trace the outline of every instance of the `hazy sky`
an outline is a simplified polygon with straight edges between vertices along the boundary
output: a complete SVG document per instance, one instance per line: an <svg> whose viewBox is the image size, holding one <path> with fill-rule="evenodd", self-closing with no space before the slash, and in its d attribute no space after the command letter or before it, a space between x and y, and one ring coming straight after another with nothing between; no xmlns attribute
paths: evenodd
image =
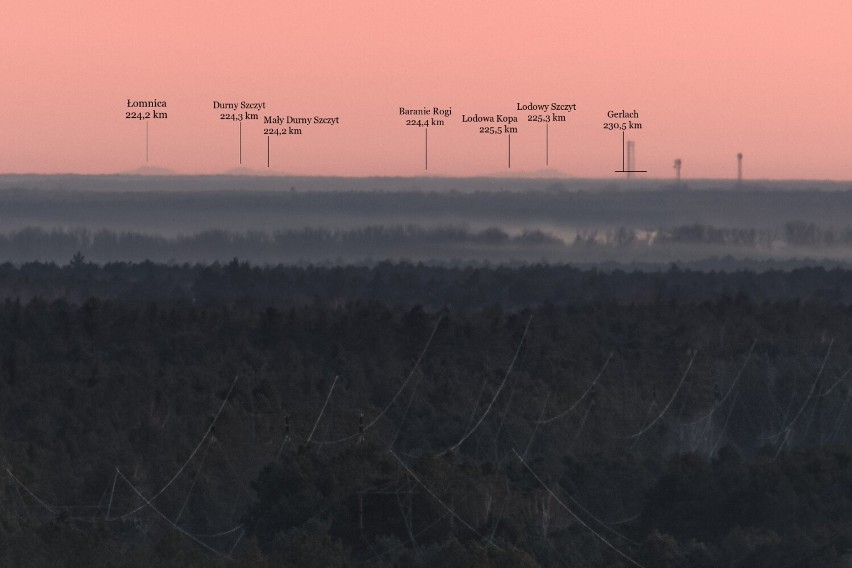
<svg viewBox="0 0 852 568"><path fill-rule="evenodd" d="M443 126L428 127L430 175L476 175L545 169L545 124L527 122L529 112L516 110L519 102L577 104L565 122L549 124L549 167L580 177L615 177L621 166L621 132L603 130L607 110L638 111L642 129L626 133L636 144L636 166L654 177L671 178L673 159L682 158L684 177L734 177L737 152L744 152L745 177L852 179L848 148L852 121L852 3L847 0L791 1L536 1L516 2L455 0L298 2L267 1L15 1L4 3L0 52L2 123L0 130L0 172L101 173L131 170L144 165L147 122L149 165L190 173L217 173L239 166L240 122L220 120L212 102L266 102L258 121L242 121L242 166L260 170L268 165L264 116L339 117L339 125L311 124L299 135L274 136L269 139L270 169L292 173L324 175L423 175L426 128L406 126L398 108L453 107ZM517 115L508 170L508 135L479 134L479 125L460 122L462 115ZM168 119L126 120L127 99L166 100Z"/></svg>

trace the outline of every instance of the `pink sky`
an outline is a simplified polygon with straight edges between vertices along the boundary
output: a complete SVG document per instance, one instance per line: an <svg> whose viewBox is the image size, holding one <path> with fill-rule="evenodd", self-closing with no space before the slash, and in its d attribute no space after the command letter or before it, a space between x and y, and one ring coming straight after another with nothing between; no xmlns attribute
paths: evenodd
<svg viewBox="0 0 852 568"><path fill-rule="evenodd" d="M405 126L398 107L452 106L453 114L444 126L429 128L429 175L465 175L515 173L545 169L545 126L528 122L516 103L564 102L578 105L565 122L549 126L550 167L577 177L621 177L621 134L603 130L607 110L638 110L643 129L627 136L636 142L637 168L649 170L648 177L671 178L673 159L682 158L684 178L736 176L736 152L743 152L746 178L852 179L849 139L852 122L852 3L847 0L674 2L657 0L568 2L432 1L311 2L251 1L9 1L5 3L0 44L2 123L0 130L0 173L111 173L145 166L145 121L125 120L126 99L166 99L169 119L149 121L149 164L185 173L218 173L238 166L238 124L219 120L212 101L265 101L268 108L260 115L338 116L339 126L312 125L300 136L276 137L270 141L272 170L309 175L423 175L424 129ZM461 123L461 114L511 114L521 118L512 137L512 170L507 170L507 137L479 134L477 126ZM266 141L260 122L243 122L243 167L266 170Z"/></svg>

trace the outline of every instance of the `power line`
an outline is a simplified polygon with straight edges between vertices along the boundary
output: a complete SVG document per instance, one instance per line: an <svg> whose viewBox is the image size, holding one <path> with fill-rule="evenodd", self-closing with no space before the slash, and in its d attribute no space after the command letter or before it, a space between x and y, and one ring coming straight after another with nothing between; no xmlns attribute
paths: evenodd
<svg viewBox="0 0 852 568"><path fill-rule="evenodd" d="M358 566L367 564L385 555L400 549L406 547L406 543L404 541L370 558L359 563ZM434 521L413 535L416 537L420 536L437 525L447 517L448 513L444 513Z"/></svg>
<svg viewBox="0 0 852 568"><path fill-rule="evenodd" d="M613 528L597 517L590 511L574 498L562 487L557 482L557 486L561 489L563 494L574 504L601 526L620 538L625 541L635 546L639 546L639 543L629 538ZM630 518L633 519L638 518L641 514L640 513Z"/></svg>
<svg viewBox="0 0 852 568"><path fill-rule="evenodd" d="M406 387L409 382L418 368L430 345L444 316L442 314L438 319L424 347L411 370L401 386L388 403L375 418L364 427L362 431L339 439L317 442L318 445L328 445L340 443L348 441L358 437L376 424L388 411Z"/></svg>
<svg viewBox="0 0 852 568"><path fill-rule="evenodd" d="M731 417L733 414L739 396L739 392L737 392L732 400L731 406L720 431L719 437L714 445L710 447L711 455L714 454L724 438L726 434L728 425Z"/></svg>
<svg viewBox="0 0 852 568"><path fill-rule="evenodd" d="M539 426L541 423L541 417L544 415L549 398L551 393L548 391L539 416L539 420L535 421L535 426L526 446L523 454L525 457L528 453L533 442Z"/></svg>
<svg viewBox="0 0 852 568"><path fill-rule="evenodd" d="M809 402L813 396L830 354L833 345L834 339L832 338L819 370L808 394L804 402L792 420L778 433L769 438L774 438L784 434L784 436L776 452L775 457L779 455L789 436L794 425L800 417Z"/></svg>
<svg viewBox="0 0 852 568"><path fill-rule="evenodd" d="M310 433L306 440L304 445L307 446L315 432L318 425L327 406L339 377L339 375L336 375L323 405L320 412Z"/></svg>
<svg viewBox="0 0 852 568"><path fill-rule="evenodd" d="M622 551L603 536L592 528L557 496L540 478L517 451L514 448L512 451L530 473L547 492L570 514L584 527L611 549L631 563L639 568L645 568L644 566Z"/></svg>
<svg viewBox="0 0 852 568"><path fill-rule="evenodd" d="M412 478L416 481L446 510L455 518L459 520L464 526L470 530L480 538L500 550L502 549L486 537L481 534L454 511L451 507L447 505L424 483L418 477L391 449L389 452L400 464Z"/></svg>
<svg viewBox="0 0 852 568"><path fill-rule="evenodd" d="M151 500L146 499L129 480L123 475L117 467L116 472L139 497L144 501L146 506L150 508L173 528L196 543L218 556L225 556L224 554L214 549L174 523L164 514L155 507Z"/></svg>
<svg viewBox="0 0 852 568"><path fill-rule="evenodd" d="M827 389L818 396L820 397L824 397L830 394L852 371L852 367L844 372L835 383L834 383Z"/></svg>
<svg viewBox="0 0 852 568"><path fill-rule="evenodd" d="M675 399L685 381L692 366L694 360L698 352L696 349L693 353L688 365L678 385L669 401L658 415L653 421L639 431L629 436L624 437L627 439L631 439L638 438L653 427L662 417L667 411Z"/></svg>
<svg viewBox="0 0 852 568"><path fill-rule="evenodd" d="M211 433L218 419L229 399L238 380L239 376L237 375L231 385L220 407L214 416L207 430L202 438L184 463L173 476L155 495L150 498L150 501L154 501L158 497L178 478L191 461L201 447L205 440ZM117 518L123 520L144 508L144 504L135 509Z"/></svg>
<svg viewBox="0 0 852 568"><path fill-rule="evenodd" d="M513 358L500 385L488 406L478 421L458 442L443 453L455 451L459 447L476 431L490 411L499 396L509 377L521 350L532 320L532 314L525 327L524 331Z"/></svg>
<svg viewBox="0 0 852 568"><path fill-rule="evenodd" d="M229 529L215 533L209 534L195 534L194 536L201 538L215 538L229 535L234 533L244 527L244 524L241 523Z"/></svg>
<svg viewBox="0 0 852 568"><path fill-rule="evenodd" d="M180 519L184 511L188 504L195 486L199 478L208 453L214 438L211 436L208 440L208 442L204 452L202 455L201 460L186 497L182 506L176 517L174 522L177 523Z"/></svg>
<svg viewBox="0 0 852 568"><path fill-rule="evenodd" d="M743 364L740 368L734 380L724 395L719 400L715 402L710 412L701 418L695 421L686 423L684 424L691 425L697 424L711 417L720 407L732 392L740 379L742 374L748 363L757 342L754 341L749 350L746 358Z"/></svg>
<svg viewBox="0 0 852 568"><path fill-rule="evenodd" d="M406 422L415 396L420 382L421 374L415 382L412 388L412 391L407 404L401 420L393 439L390 444L389 448L393 447L398 439Z"/></svg>
<svg viewBox="0 0 852 568"><path fill-rule="evenodd" d="M11 478L32 497L35 501L52 514L56 515L57 514L55 510L43 501L33 492L16 477L14 475L9 468L6 468L6 471Z"/></svg>
<svg viewBox="0 0 852 568"><path fill-rule="evenodd" d="M604 364L593 381L587 388L578 400L573 403L568 409L550 418L543 420L538 420L535 424L546 424L557 420L567 415L573 411L585 398L592 391L608 365L614 353L611 351Z"/></svg>
<svg viewBox="0 0 852 568"><path fill-rule="evenodd" d="M109 520L109 516L111 511L112 504L114 495L115 487L118 475L117 468L113 478L109 501L108 506L105 517L106 520Z"/></svg>
<svg viewBox="0 0 852 568"><path fill-rule="evenodd" d="M478 410L481 400L482 402L483 395L488 383L488 379L487 375L483 379L481 387L475 403L470 413L467 423L466 423L463 431L467 431L473 423L477 409Z"/></svg>
<svg viewBox="0 0 852 568"><path fill-rule="evenodd" d="M503 427L514 398L516 390L514 385L511 390L503 413L500 420L494 439L495 463L500 462L499 453L499 439L503 431Z"/></svg>
<svg viewBox="0 0 852 568"><path fill-rule="evenodd" d="M247 531L243 530L238 536L229 551L228 556L232 555L237 546Z"/></svg>
<svg viewBox="0 0 852 568"><path fill-rule="evenodd" d="M835 437L841 425L847 408L852 398L852 389L848 389L846 397L841 407L840 411L833 427L827 439L826 438L826 443L831 443Z"/></svg>
<svg viewBox="0 0 852 568"><path fill-rule="evenodd" d="M586 411L583 416L573 439L569 447L569 451L573 451L573 449L579 437L591 412L592 406L594 405L590 404L586 407Z"/></svg>

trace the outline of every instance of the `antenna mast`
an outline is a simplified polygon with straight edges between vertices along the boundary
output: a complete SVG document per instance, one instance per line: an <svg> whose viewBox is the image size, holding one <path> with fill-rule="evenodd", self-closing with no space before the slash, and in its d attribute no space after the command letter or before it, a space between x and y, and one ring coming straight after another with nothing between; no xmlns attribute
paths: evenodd
<svg viewBox="0 0 852 568"><path fill-rule="evenodd" d="M627 173L627 179L632 179L633 177L634 166L635 158L635 141L627 141L626 151Z"/></svg>

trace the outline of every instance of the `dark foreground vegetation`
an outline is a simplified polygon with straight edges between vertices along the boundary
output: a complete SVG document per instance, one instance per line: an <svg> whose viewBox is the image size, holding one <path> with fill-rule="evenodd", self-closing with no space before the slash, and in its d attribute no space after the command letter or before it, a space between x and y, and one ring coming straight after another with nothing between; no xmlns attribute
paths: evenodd
<svg viewBox="0 0 852 568"><path fill-rule="evenodd" d="M70 265L0 265L0 466L0 566L302 566L842 567L852 544L852 271L814 269L718 274L673 269L661 273L583 271L557 266L452 269L407 265L324 268L255 267L237 262L224 265L90 264L78 256Z"/></svg>

